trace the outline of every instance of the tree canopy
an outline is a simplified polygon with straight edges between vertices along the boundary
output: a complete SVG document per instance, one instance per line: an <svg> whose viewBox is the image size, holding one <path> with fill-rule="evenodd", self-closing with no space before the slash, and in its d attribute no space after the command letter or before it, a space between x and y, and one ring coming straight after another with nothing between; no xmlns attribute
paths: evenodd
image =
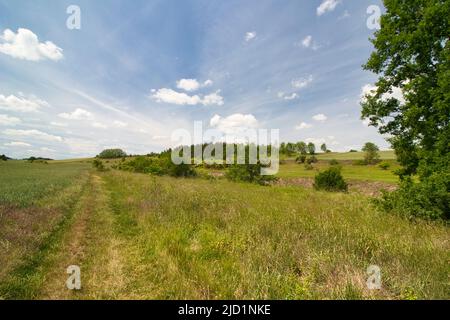
<svg viewBox="0 0 450 320"><path fill-rule="evenodd" d="M439 189L438 211L443 212L449 209L449 177L450 167L449 163L450 131L449 127L450 103L450 51L448 38L450 33L450 1L442 0L384 0L386 12L381 18L381 29L376 32L372 42L375 48L364 68L376 73L379 77L372 92L368 94L362 102L362 117L370 120L370 124L378 128L381 134L389 134L391 143L403 168L399 173L404 180L409 180L409 176L417 173L422 184L406 184L399 190L406 193L406 189L417 192L414 188L425 188L425 184L433 183L434 187L426 190ZM414 210L425 211L436 210L424 201L416 199Z"/></svg>

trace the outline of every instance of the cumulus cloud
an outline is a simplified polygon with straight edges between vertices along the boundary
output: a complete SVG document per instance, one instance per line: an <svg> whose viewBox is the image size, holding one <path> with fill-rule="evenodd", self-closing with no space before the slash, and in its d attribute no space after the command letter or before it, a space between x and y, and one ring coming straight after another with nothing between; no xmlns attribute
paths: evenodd
<svg viewBox="0 0 450 320"><path fill-rule="evenodd" d="M13 141L11 142L3 144L6 146L13 147L31 147L31 144L30 144L23 142L17 141Z"/></svg>
<svg viewBox="0 0 450 320"><path fill-rule="evenodd" d="M7 96L0 94L0 109L5 110L16 112L37 112L43 107L50 106L46 101L36 98L38 97L32 96L28 97L11 95Z"/></svg>
<svg viewBox="0 0 450 320"><path fill-rule="evenodd" d="M155 100L160 103L162 102L167 103L179 105L196 105L200 104L205 105L224 105L223 98L219 94L220 91L206 95L202 98L201 96L197 95L191 96L185 93L178 92L174 90L167 88L162 88L157 90L152 90L151 98Z"/></svg>
<svg viewBox="0 0 450 320"><path fill-rule="evenodd" d="M3 131L3 135L14 137L31 137L35 139L47 141L55 141L60 142L64 140L59 136L49 134L35 129L29 130L28 130L7 129Z"/></svg>
<svg viewBox="0 0 450 320"><path fill-rule="evenodd" d="M93 114L90 112L81 108L77 108L77 109L70 113L60 113L58 116L61 118L69 120L92 120L93 118Z"/></svg>
<svg viewBox="0 0 450 320"><path fill-rule="evenodd" d="M405 99L403 93L401 89L397 87L393 87L392 92L383 94L382 96L382 100L386 101L387 100L393 98L398 100L401 104L405 104ZM375 95L377 90L377 86L370 84L366 84L361 88L360 101L362 103L366 102L367 98L367 96L371 96Z"/></svg>
<svg viewBox="0 0 450 320"><path fill-rule="evenodd" d="M195 79L181 79L176 82L177 89L181 89L189 92L194 91L195 91L203 87L207 87L212 85L213 84L212 80L207 80L202 83L201 83Z"/></svg>
<svg viewBox="0 0 450 320"><path fill-rule="evenodd" d="M7 115L1 114L0 115L0 125L13 126L17 125L17 124L21 123L21 120L19 118L15 117L11 117Z"/></svg>
<svg viewBox="0 0 450 320"><path fill-rule="evenodd" d="M56 61L63 58L63 50L50 41L40 42L36 34L35 34L30 30L23 28L19 28L16 33L7 28L0 37L0 53L2 53L18 59L34 61L38 61L47 59Z"/></svg>
<svg viewBox="0 0 450 320"><path fill-rule="evenodd" d="M245 37L245 41L248 42L254 39L255 37L256 39L256 32L254 31L250 32L246 32Z"/></svg>
<svg viewBox="0 0 450 320"><path fill-rule="evenodd" d="M258 126L258 122L256 118L251 114L245 114L237 113L231 115L227 117L222 117L216 114L210 120L210 126L217 129L222 132L226 134L231 134L235 133L239 131L244 131L251 128L255 128Z"/></svg>
<svg viewBox="0 0 450 320"><path fill-rule="evenodd" d="M311 75L308 76L303 78L293 79L291 83L292 87L296 88L297 89L302 89L307 87L313 80L313 76Z"/></svg>
<svg viewBox="0 0 450 320"><path fill-rule="evenodd" d="M315 115L311 118L314 120L319 122L323 122L327 120L327 117L323 114L318 114L316 115Z"/></svg>
<svg viewBox="0 0 450 320"><path fill-rule="evenodd" d="M320 16L326 13L327 12L333 11L340 2L340 0L323 0L323 1L319 6L316 11L317 15Z"/></svg>
<svg viewBox="0 0 450 320"><path fill-rule="evenodd" d="M312 124L304 123L306 122L302 122L294 128L297 130L299 130L308 129L314 126Z"/></svg>

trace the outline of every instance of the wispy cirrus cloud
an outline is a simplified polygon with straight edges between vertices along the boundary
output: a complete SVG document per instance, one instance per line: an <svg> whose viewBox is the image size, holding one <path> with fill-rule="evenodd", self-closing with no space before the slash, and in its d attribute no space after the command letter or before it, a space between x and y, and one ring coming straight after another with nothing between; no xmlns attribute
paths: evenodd
<svg viewBox="0 0 450 320"><path fill-rule="evenodd" d="M7 129L2 132L2 133L7 136L12 137L27 137L32 138L37 140L50 141L62 142L63 138L62 137L46 133L39 130L33 129L26 130L12 129Z"/></svg>

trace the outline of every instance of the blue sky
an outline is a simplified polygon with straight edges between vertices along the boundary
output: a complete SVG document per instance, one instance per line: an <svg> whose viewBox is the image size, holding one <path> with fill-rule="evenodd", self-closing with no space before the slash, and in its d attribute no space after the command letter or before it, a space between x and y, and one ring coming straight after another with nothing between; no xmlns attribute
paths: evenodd
<svg viewBox="0 0 450 320"><path fill-rule="evenodd" d="M360 68L373 50L368 38L374 33L366 25L368 5L383 5L377 0L321 0L299 1L238 0L82 1L0 1L0 152L13 157L46 156L58 159L91 156L108 147L120 147L133 154L160 150L172 145L170 138L172 131L181 128L192 130L194 121L203 121L205 129L212 127L223 132L231 132L241 127L280 129L281 141L326 142L330 149L339 151L360 148L364 142L373 141L385 149L389 146L375 128L367 127L360 118L360 97L363 87L376 81L376 76ZM81 8L81 30L71 30L66 27L67 7L73 4Z"/></svg>

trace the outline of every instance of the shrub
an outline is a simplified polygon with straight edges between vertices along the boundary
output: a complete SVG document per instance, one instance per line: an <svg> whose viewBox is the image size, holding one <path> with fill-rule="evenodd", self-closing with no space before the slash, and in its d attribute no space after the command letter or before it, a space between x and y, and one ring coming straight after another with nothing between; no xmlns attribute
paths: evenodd
<svg viewBox="0 0 450 320"><path fill-rule="evenodd" d="M99 171L104 171L106 170L104 165L102 161L97 159L94 159L92 163L93 167Z"/></svg>
<svg viewBox="0 0 450 320"><path fill-rule="evenodd" d="M163 172L159 159L155 158L152 158L144 156L138 156L126 162L122 162L118 167L123 170L125 170L139 173L162 174Z"/></svg>
<svg viewBox="0 0 450 320"><path fill-rule="evenodd" d="M307 157L304 155L300 155L300 156L296 158L296 162L300 164L305 163Z"/></svg>
<svg viewBox="0 0 450 320"><path fill-rule="evenodd" d="M318 159L314 156L312 156L310 157L305 161L309 164L316 163L318 162Z"/></svg>
<svg viewBox="0 0 450 320"><path fill-rule="evenodd" d="M275 179L273 178L275 177L266 175L261 175L261 170L264 166L258 162L257 164L235 164L230 166L226 173L226 177L231 181L236 181L257 183L263 185Z"/></svg>
<svg viewBox="0 0 450 320"><path fill-rule="evenodd" d="M311 165L313 164L307 163L304 165L305 170L312 170L315 168Z"/></svg>
<svg viewBox="0 0 450 320"><path fill-rule="evenodd" d="M329 162L330 165L332 166L339 165L339 162L335 159L331 159Z"/></svg>
<svg viewBox="0 0 450 320"><path fill-rule="evenodd" d="M353 163L353 165L359 165L364 166L362 165L367 165L366 161L364 160L354 160Z"/></svg>
<svg viewBox="0 0 450 320"><path fill-rule="evenodd" d="M9 159L6 155L2 154L1 156L0 154L0 161L7 161Z"/></svg>
<svg viewBox="0 0 450 320"><path fill-rule="evenodd" d="M348 191L348 186L346 182L345 182L343 178L339 167L333 166L326 170L317 174L315 177L314 188L318 190L335 191Z"/></svg>
<svg viewBox="0 0 450 320"><path fill-rule="evenodd" d="M125 152L121 149L106 149L102 151L97 157L103 159L109 159L122 158L127 156Z"/></svg>
<svg viewBox="0 0 450 320"><path fill-rule="evenodd" d="M381 168L383 170L388 170L390 167L391 166L390 163L386 162L383 162L378 165L380 169Z"/></svg>
<svg viewBox="0 0 450 320"><path fill-rule="evenodd" d="M450 172L437 172L419 183L415 183L410 179L403 180L400 184L399 189L389 193L383 192L382 198L374 201L380 208L386 211L395 213L408 218L418 217L430 220L435 220L437 219L446 220L450 219Z"/></svg>

